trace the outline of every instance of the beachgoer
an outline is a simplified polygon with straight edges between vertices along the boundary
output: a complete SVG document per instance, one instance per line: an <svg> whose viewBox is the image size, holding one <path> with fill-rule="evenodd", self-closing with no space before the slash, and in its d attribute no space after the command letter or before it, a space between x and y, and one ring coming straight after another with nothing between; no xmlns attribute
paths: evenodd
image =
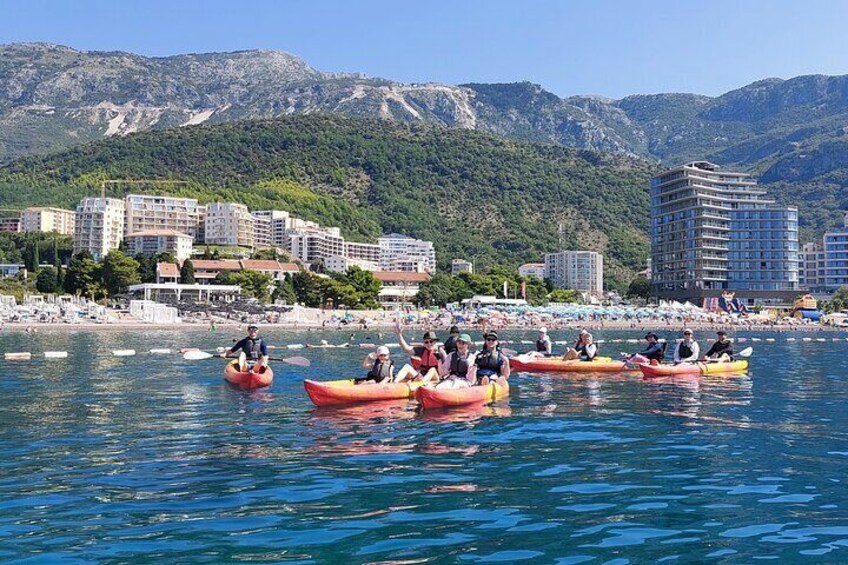
<svg viewBox="0 0 848 565"><path fill-rule="evenodd" d="M733 344L726 336L726 332L720 329L717 333L717 339L706 353L701 360L707 362L724 362L733 361Z"/></svg>
<svg viewBox="0 0 848 565"><path fill-rule="evenodd" d="M476 373L476 384L481 385L487 385L492 380L496 379L500 383L505 383L510 375L510 367L508 358L502 354L498 346L498 334L493 331L489 331L484 337L486 347L475 357Z"/></svg>
<svg viewBox="0 0 848 565"><path fill-rule="evenodd" d="M687 363L692 363L698 360L700 351L698 343L694 340L692 330L687 328L683 330L683 339L677 343L674 354L674 364Z"/></svg>
<svg viewBox="0 0 848 565"><path fill-rule="evenodd" d="M563 360L570 360L591 361L597 356L598 346L593 343L593 336L587 331L583 330L580 335L574 347L569 349L563 356Z"/></svg>
<svg viewBox="0 0 848 565"><path fill-rule="evenodd" d="M238 365L241 371L246 371L250 370L256 372L268 365L268 359L267 346L262 338L258 334L258 327L252 324L247 327L247 336L238 342L229 350L221 354L221 358L230 358L238 351Z"/></svg>
<svg viewBox="0 0 848 565"><path fill-rule="evenodd" d="M404 382L417 379L424 379L425 382L434 382L438 381L438 367L441 360L441 355L436 348L437 340L435 334L429 331L425 332L422 339L423 345L412 346L406 342L402 334L400 323L398 322L396 326L397 337L401 348L409 354L410 356L419 360L419 367L417 370L410 364L404 365L400 370L395 378L395 382Z"/></svg>
<svg viewBox="0 0 848 565"><path fill-rule="evenodd" d="M449 336L445 342L440 350L445 357L457 350L456 344L456 340L460 334L458 327L454 325L449 328Z"/></svg>
<svg viewBox="0 0 848 565"><path fill-rule="evenodd" d="M378 384L391 382L393 378L393 363L389 358L389 349L385 346L380 346L373 352L366 355L362 363L363 368L371 369L363 379L355 379L355 384Z"/></svg>
<svg viewBox="0 0 848 565"><path fill-rule="evenodd" d="M547 327L541 327L538 331L537 339L535 345L536 349L536 353L546 357L551 356L552 352L552 343L550 338L547 334Z"/></svg>
<svg viewBox="0 0 848 565"><path fill-rule="evenodd" d="M440 381L436 386L438 388L466 388L476 381L476 375L475 354L470 351L470 347L472 343L470 335L466 333L458 336L455 341L456 348L453 352L446 356L439 367Z"/></svg>
<svg viewBox="0 0 848 565"><path fill-rule="evenodd" d="M658 342L658 337L655 333L651 332L644 337L647 342L646 348L641 351L633 354L625 358L625 362L637 364L645 364L649 363L653 365L659 364L663 361L665 352L665 345Z"/></svg>

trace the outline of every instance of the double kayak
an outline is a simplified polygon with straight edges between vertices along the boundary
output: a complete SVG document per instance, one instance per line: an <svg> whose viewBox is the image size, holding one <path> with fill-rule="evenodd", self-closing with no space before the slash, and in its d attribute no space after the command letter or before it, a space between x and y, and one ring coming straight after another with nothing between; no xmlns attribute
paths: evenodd
<svg viewBox="0 0 848 565"><path fill-rule="evenodd" d="M268 386L273 383L274 374L272 369L267 366L262 368L261 372L245 371L240 371L237 366L238 362L237 360L226 365L224 371L224 378L230 383L244 389L251 389Z"/></svg>
<svg viewBox="0 0 848 565"><path fill-rule="evenodd" d="M423 409L429 409L471 405L486 404L507 398L509 394L509 383L500 384L492 382L488 384L456 389L442 389L430 387L422 387L417 390L416 397Z"/></svg>
<svg viewBox="0 0 848 565"><path fill-rule="evenodd" d="M370 384L355 384L353 379L320 382L306 379L304 383L304 387L309 397L317 407L375 401L406 399L414 398L416 390L422 386L422 381L398 383Z"/></svg>
<svg viewBox="0 0 848 565"><path fill-rule="evenodd" d="M730 362L706 363L701 362L693 363L683 363L676 365L640 365L639 367L644 377L658 377L678 375L700 375L744 372L748 366L748 360L738 360Z"/></svg>
<svg viewBox="0 0 848 565"><path fill-rule="evenodd" d="M565 372L584 373L607 372L613 373L638 370L635 366L627 364L623 361L615 361L608 357L600 357L591 361L569 360L553 357L530 357L522 355L510 359L510 368L517 371L532 372Z"/></svg>

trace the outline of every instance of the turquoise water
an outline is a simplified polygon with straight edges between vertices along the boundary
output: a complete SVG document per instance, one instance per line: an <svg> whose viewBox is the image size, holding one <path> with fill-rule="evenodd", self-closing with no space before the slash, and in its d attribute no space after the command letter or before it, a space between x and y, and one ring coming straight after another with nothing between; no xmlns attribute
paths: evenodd
<svg viewBox="0 0 848 565"><path fill-rule="evenodd" d="M240 561L298 563L634 563L657 562L751 563L761 559L790 563L848 562L848 459L845 358L848 343L785 342L786 334L771 334L775 343L756 342L750 375L646 382L637 376L513 376L513 397L502 406L419 415L405 403L328 410L313 408L302 389L302 379L357 375L363 349L283 351L282 355L307 355L314 363L309 369L277 365L277 379L270 389L247 392L232 389L221 380L221 360L190 362L163 356L110 357L111 349L223 345L224 334L162 332L34 336L0 334L3 350L69 350L72 358L16 364L0 361L0 561L35 563L215 563ZM307 334L266 333L271 343L302 342ZM308 334L310 341L343 342L348 333ZM636 345L610 344L605 351L615 353ZM608 332L598 337L636 337L632 334ZM357 342L376 334L357 332Z"/></svg>

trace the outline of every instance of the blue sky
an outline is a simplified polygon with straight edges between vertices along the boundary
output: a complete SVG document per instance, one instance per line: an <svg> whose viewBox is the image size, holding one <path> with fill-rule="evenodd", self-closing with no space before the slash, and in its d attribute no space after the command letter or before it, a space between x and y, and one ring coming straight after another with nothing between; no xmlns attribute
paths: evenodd
<svg viewBox="0 0 848 565"><path fill-rule="evenodd" d="M529 80L559 95L596 94L617 98L633 93L688 92L716 95L766 77L790 78L802 74L848 74L845 26L848 16L848 0L715 0L707 2L659 0L534 1L466 0L393 1L255 0L0 0L0 42L49 41L84 50L123 50L150 56L260 48L284 50L297 55L318 70L356 72L407 82L509 82Z"/></svg>

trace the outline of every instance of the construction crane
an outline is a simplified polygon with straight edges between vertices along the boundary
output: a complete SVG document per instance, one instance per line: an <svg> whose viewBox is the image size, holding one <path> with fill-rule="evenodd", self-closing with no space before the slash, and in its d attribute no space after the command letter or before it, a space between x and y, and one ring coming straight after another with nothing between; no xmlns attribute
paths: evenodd
<svg viewBox="0 0 848 565"><path fill-rule="evenodd" d="M143 179L107 179L102 181L101 182L101 198L105 198L106 190L106 185L129 184L135 185L144 184L152 184L156 185L167 184L190 184L190 181L174 180L165 180Z"/></svg>

